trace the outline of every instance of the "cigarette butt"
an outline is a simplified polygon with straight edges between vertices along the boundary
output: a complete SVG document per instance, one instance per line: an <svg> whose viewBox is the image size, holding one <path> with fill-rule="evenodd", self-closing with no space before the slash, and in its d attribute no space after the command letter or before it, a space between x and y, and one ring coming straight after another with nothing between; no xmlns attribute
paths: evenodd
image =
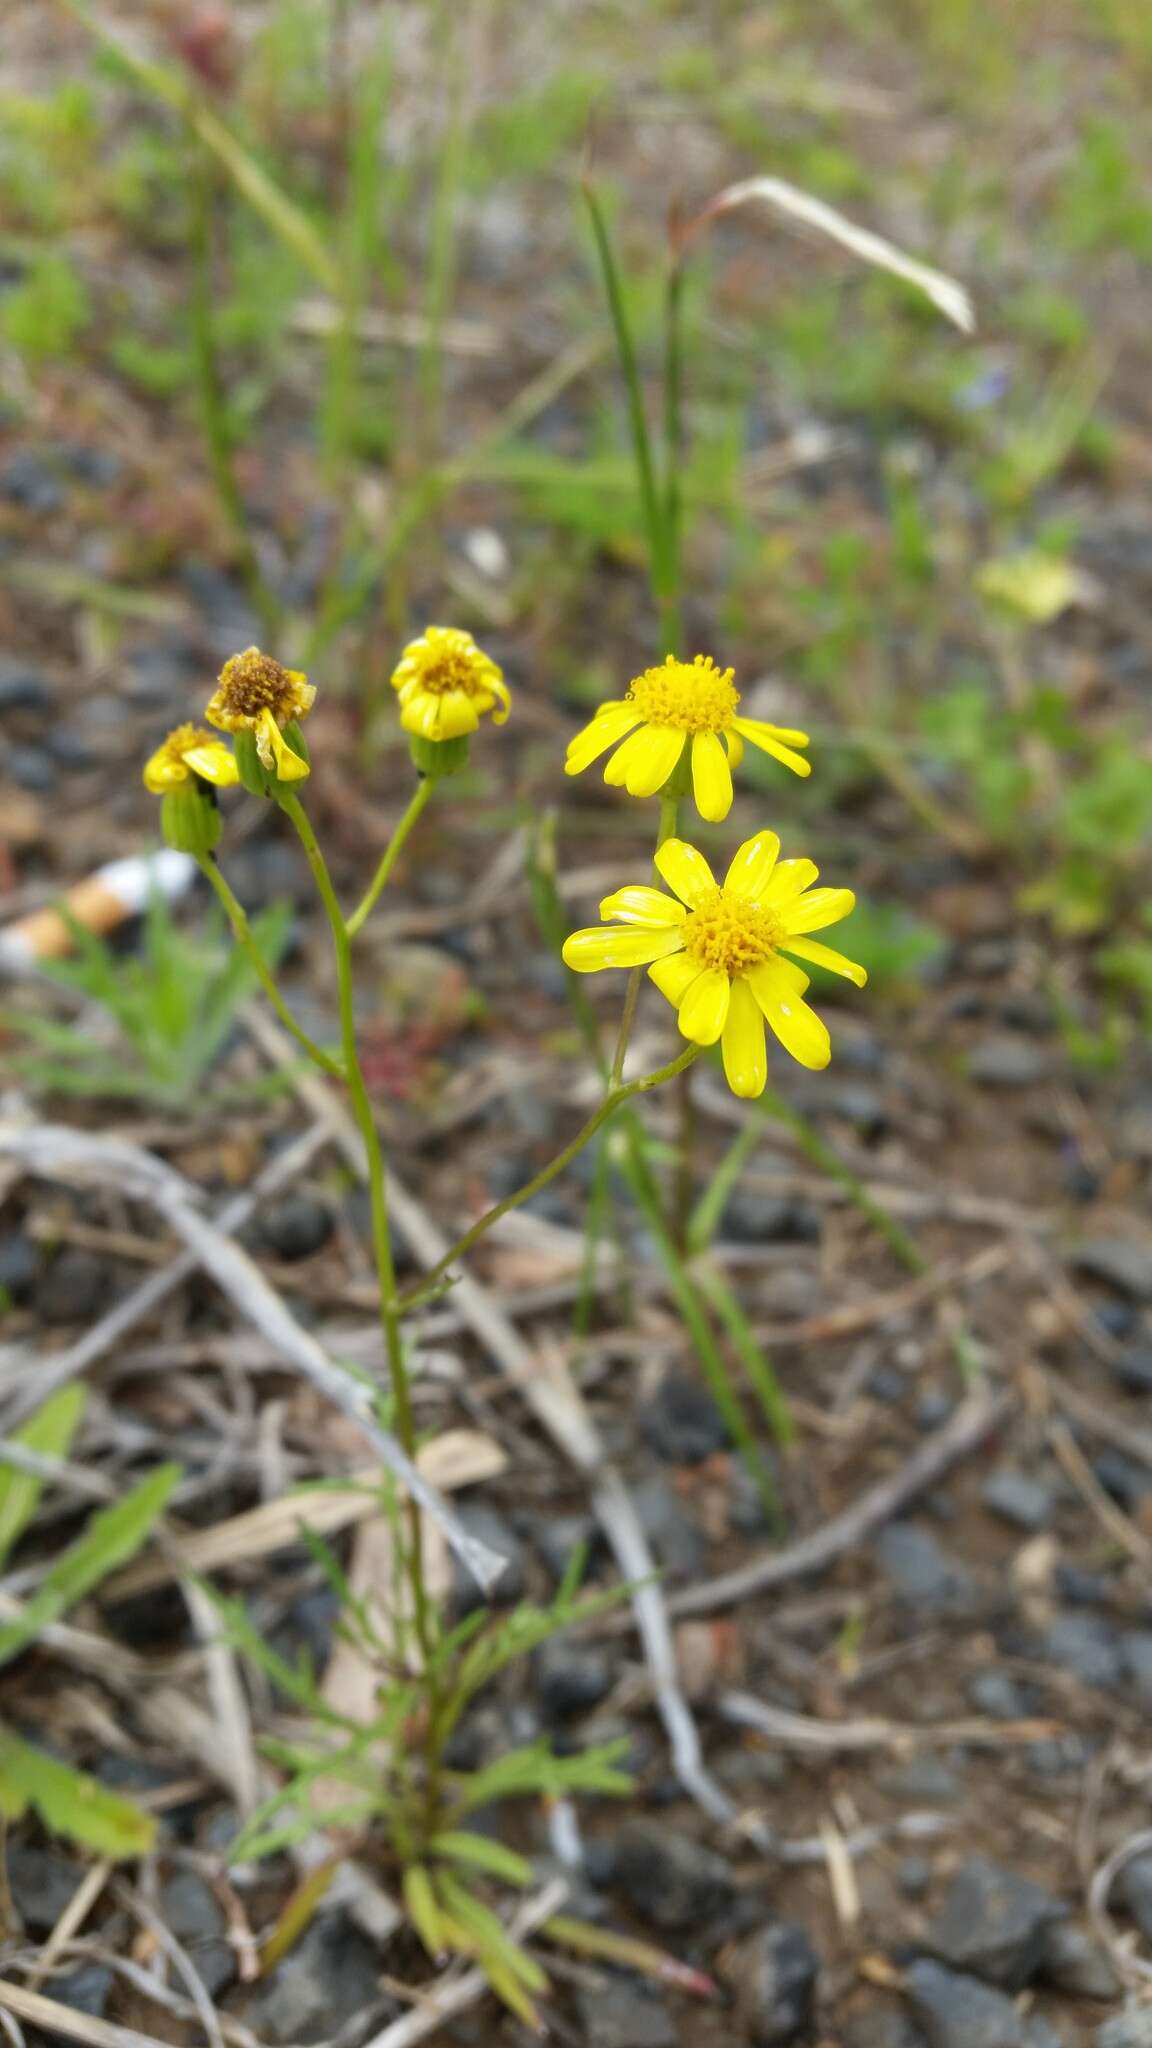
<svg viewBox="0 0 1152 2048"><path fill-rule="evenodd" d="M109 863L73 887L62 897L62 907L49 907L25 917L0 932L0 966L16 973L47 959L63 957L71 950L72 942L67 916L98 935L109 932L142 911L154 890L170 901L178 899L190 885L197 868L191 856L166 848L151 855L125 857Z"/></svg>

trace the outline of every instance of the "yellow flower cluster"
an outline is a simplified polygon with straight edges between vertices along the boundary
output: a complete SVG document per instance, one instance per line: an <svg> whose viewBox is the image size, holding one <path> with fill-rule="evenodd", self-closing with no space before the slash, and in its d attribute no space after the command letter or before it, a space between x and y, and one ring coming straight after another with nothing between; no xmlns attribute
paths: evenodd
<svg viewBox="0 0 1152 2048"><path fill-rule="evenodd" d="M831 1056L828 1029L804 999L810 980L797 961L814 963L864 985L865 969L811 936L848 915L856 900L849 888L814 888L819 870L807 859L780 860L777 834L763 830L738 848L720 885L702 854L679 837L667 839L656 853L656 869L673 894L641 883L622 887L601 901L603 925L575 932L564 944L563 959L576 972L642 967L675 1008L682 1035L702 1047L720 1043L728 1083L739 1096L759 1096L767 1079L766 1027L805 1067L822 1068ZM604 781L639 798L691 790L701 818L722 822L733 804L732 769L739 767L747 742L802 776L809 775L808 734L741 715L732 673L702 654L687 662L670 655L632 680L625 697L605 702L567 748L566 773L576 775L607 754ZM176 728L145 764L144 783L165 801L165 827L196 853L211 851L219 834L214 792L237 782L268 796L290 788L311 773L301 727L317 693L306 677L251 647L226 662L204 714L210 726L233 737L235 751L192 723ZM470 737L486 714L501 725L510 713L510 696L500 668L461 628L430 626L405 648L391 679L417 768L425 776L442 776L462 764Z"/></svg>
<svg viewBox="0 0 1152 2048"><path fill-rule="evenodd" d="M765 830L737 849L720 886L703 855L681 838L666 839L655 855L657 871L674 894L640 884L620 888L600 903L604 925L575 932L564 944L563 959L576 973L642 967L676 1009L681 1034L701 1047L720 1043L726 1079L737 1096L758 1097L767 1082L766 1024L794 1058L810 1069L827 1065L831 1050L827 1027L804 999L810 979L795 960L812 962L864 985L865 969L809 935L837 922L851 912L856 898L848 888L812 888L819 871L809 859L779 860L779 838ZM739 715L732 669L720 670L710 656L697 655L690 663L671 656L634 679L624 699L606 701L567 747L566 773L578 774L608 752L604 781L640 798L678 790L690 779L697 812L708 822L722 822L733 804L732 768L739 766L747 741L804 777L811 765L798 750L809 746L808 734Z"/></svg>

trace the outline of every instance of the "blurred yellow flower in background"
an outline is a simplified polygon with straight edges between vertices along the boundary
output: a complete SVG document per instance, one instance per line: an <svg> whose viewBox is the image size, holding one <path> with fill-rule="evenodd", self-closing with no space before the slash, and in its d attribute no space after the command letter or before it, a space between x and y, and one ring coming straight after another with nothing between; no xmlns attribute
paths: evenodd
<svg viewBox="0 0 1152 2048"><path fill-rule="evenodd" d="M725 819L733 801L732 768L740 764L746 740L804 777L810 773L810 763L794 750L809 745L808 734L737 715L740 696L734 686L732 669L720 670L710 656L698 655L689 663L670 656L632 681L626 699L603 702L589 724L569 744L565 767L569 776L580 773L611 748L615 748L604 770L605 782L640 798L654 795L664 787L689 745L693 796L700 816L711 823Z"/></svg>
<svg viewBox="0 0 1152 2048"><path fill-rule="evenodd" d="M238 780L238 770L231 750L205 729L186 723L173 730L146 763L143 772L144 784L152 794L162 795L196 777L217 787L233 786Z"/></svg>
<svg viewBox="0 0 1152 2048"><path fill-rule="evenodd" d="M510 695L498 665L477 646L471 634L462 629L428 626L420 637L408 644L390 680L399 697L401 725L406 732L424 740L443 742L469 735L478 729L481 716L490 712L495 724L503 724L510 712Z"/></svg>
<svg viewBox="0 0 1152 2048"><path fill-rule="evenodd" d="M778 860L779 838L767 830L740 845L720 886L703 855L687 842L669 838L655 854L658 871L675 895L642 884L621 888L601 901L600 916L617 922L576 932L563 945L563 961L576 972L595 972L606 968L647 966L651 979L677 1010L681 1034L702 1046L721 1042L725 1075L736 1096L758 1097L767 1083L765 1020L784 1047L801 1065L818 1070L827 1064L832 1050L826 1025L803 999L810 978L785 953L823 966L863 986L866 970L831 948L806 936L842 919L854 908L855 895L847 888L811 888L819 869L808 859Z"/></svg>

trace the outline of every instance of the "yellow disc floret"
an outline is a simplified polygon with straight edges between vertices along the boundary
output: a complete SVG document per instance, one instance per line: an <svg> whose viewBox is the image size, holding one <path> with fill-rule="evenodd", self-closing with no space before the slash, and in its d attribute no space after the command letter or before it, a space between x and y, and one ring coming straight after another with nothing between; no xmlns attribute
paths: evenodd
<svg viewBox="0 0 1152 2048"><path fill-rule="evenodd" d="M740 696L734 685L732 669L720 669L710 656L698 655L686 662L670 655L632 680L626 698L606 701L568 747L565 772L577 775L607 752L604 780L642 798L664 790L688 753L693 794L699 814L712 823L726 818L733 799L732 769L741 763L745 741L768 753L802 776L810 773L810 765L796 749L808 746L807 734L739 715Z"/></svg>
<svg viewBox="0 0 1152 2048"><path fill-rule="evenodd" d="M401 725L406 732L427 741L443 742L467 736L478 729L481 716L490 712L496 725L504 722L510 711L510 696L499 666L477 646L471 634L462 629L428 626L420 637L407 645L391 679L399 699Z"/></svg>
<svg viewBox="0 0 1152 2048"><path fill-rule="evenodd" d="M718 889L687 917L683 929L684 952L702 968L718 969L733 977L761 964L772 956L786 932L780 918L755 904L727 896Z"/></svg>
<svg viewBox="0 0 1152 2048"><path fill-rule="evenodd" d="M284 782L299 781L309 774L308 762L284 740L284 728L299 723L311 709L317 691L303 673L290 670L254 646L230 658L222 668L217 688L204 712L211 725L233 733L250 732L254 736L257 753L264 768Z"/></svg>
<svg viewBox="0 0 1152 2048"><path fill-rule="evenodd" d="M690 664L669 656L658 666L647 669L630 684L626 701L635 706L638 716L647 724L670 727L686 734L708 733L721 734L728 730L740 698L733 684L733 669L719 670L711 656L697 655Z"/></svg>

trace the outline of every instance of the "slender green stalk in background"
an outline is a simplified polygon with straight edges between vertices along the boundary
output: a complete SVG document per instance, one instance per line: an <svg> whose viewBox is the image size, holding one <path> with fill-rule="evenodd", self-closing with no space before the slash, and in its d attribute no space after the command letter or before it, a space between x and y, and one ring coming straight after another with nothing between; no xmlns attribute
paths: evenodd
<svg viewBox="0 0 1152 2048"><path fill-rule="evenodd" d="M201 140L189 126L190 237L192 262L191 327L198 398L209 463L218 499L228 525L245 589L267 635L274 637L281 623L281 607L263 578L233 460L232 431L216 339L215 310L217 295L213 270L213 227L219 193L215 164Z"/></svg>
<svg viewBox="0 0 1152 2048"><path fill-rule="evenodd" d="M370 885L360 903L346 920L346 929L349 939L354 938L362 928L389 880L397 860L411 832L427 805L434 787L434 781L429 777L420 780L406 809L395 829Z"/></svg>
<svg viewBox="0 0 1152 2048"><path fill-rule="evenodd" d="M281 793L279 803L297 832L328 921L335 955L344 1072L352 1113L365 1149L374 1253L380 1292L380 1313L390 1378L397 1437L408 1456L415 1459L418 1448L410 1378L404 1351L387 1201L383 1152L359 1056L356 1026L350 937L327 867L307 814L295 794ZM408 1496L408 1541L406 1556L416 1632L428 1681L432 1684L435 1635L433 1612L425 1582L420 1510L414 1496Z"/></svg>
<svg viewBox="0 0 1152 2048"><path fill-rule="evenodd" d="M317 1066L334 1078L342 1079L344 1071L341 1063L323 1050L297 1023L281 994L272 971L263 957L251 931L247 915L212 856L200 856L197 863L227 915L234 939L249 960L276 1015L291 1035Z"/></svg>
<svg viewBox="0 0 1152 2048"><path fill-rule="evenodd" d="M651 581L659 608L662 635L667 643L665 651L673 651L678 641L679 604L674 582L674 567L653 454L636 351L622 285L601 200L592 185L586 180L583 186L615 338L620 369L623 380L638 483L649 546Z"/></svg>
<svg viewBox="0 0 1152 2048"><path fill-rule="evenodd" d="M689 1044L673 1061L643 1077L610 1089L596 1110L566 1146L553 1159L525 1184L485 1212L424 1276L415 1296L401 1298L400 1307L409 1307L428 1293L456 1261L470 1250L502 1216L520 1206L548 1185L577 1155L624 1103L634 1097L654 1090L683 1071L698 1056L700 1047Z"/></svg>

